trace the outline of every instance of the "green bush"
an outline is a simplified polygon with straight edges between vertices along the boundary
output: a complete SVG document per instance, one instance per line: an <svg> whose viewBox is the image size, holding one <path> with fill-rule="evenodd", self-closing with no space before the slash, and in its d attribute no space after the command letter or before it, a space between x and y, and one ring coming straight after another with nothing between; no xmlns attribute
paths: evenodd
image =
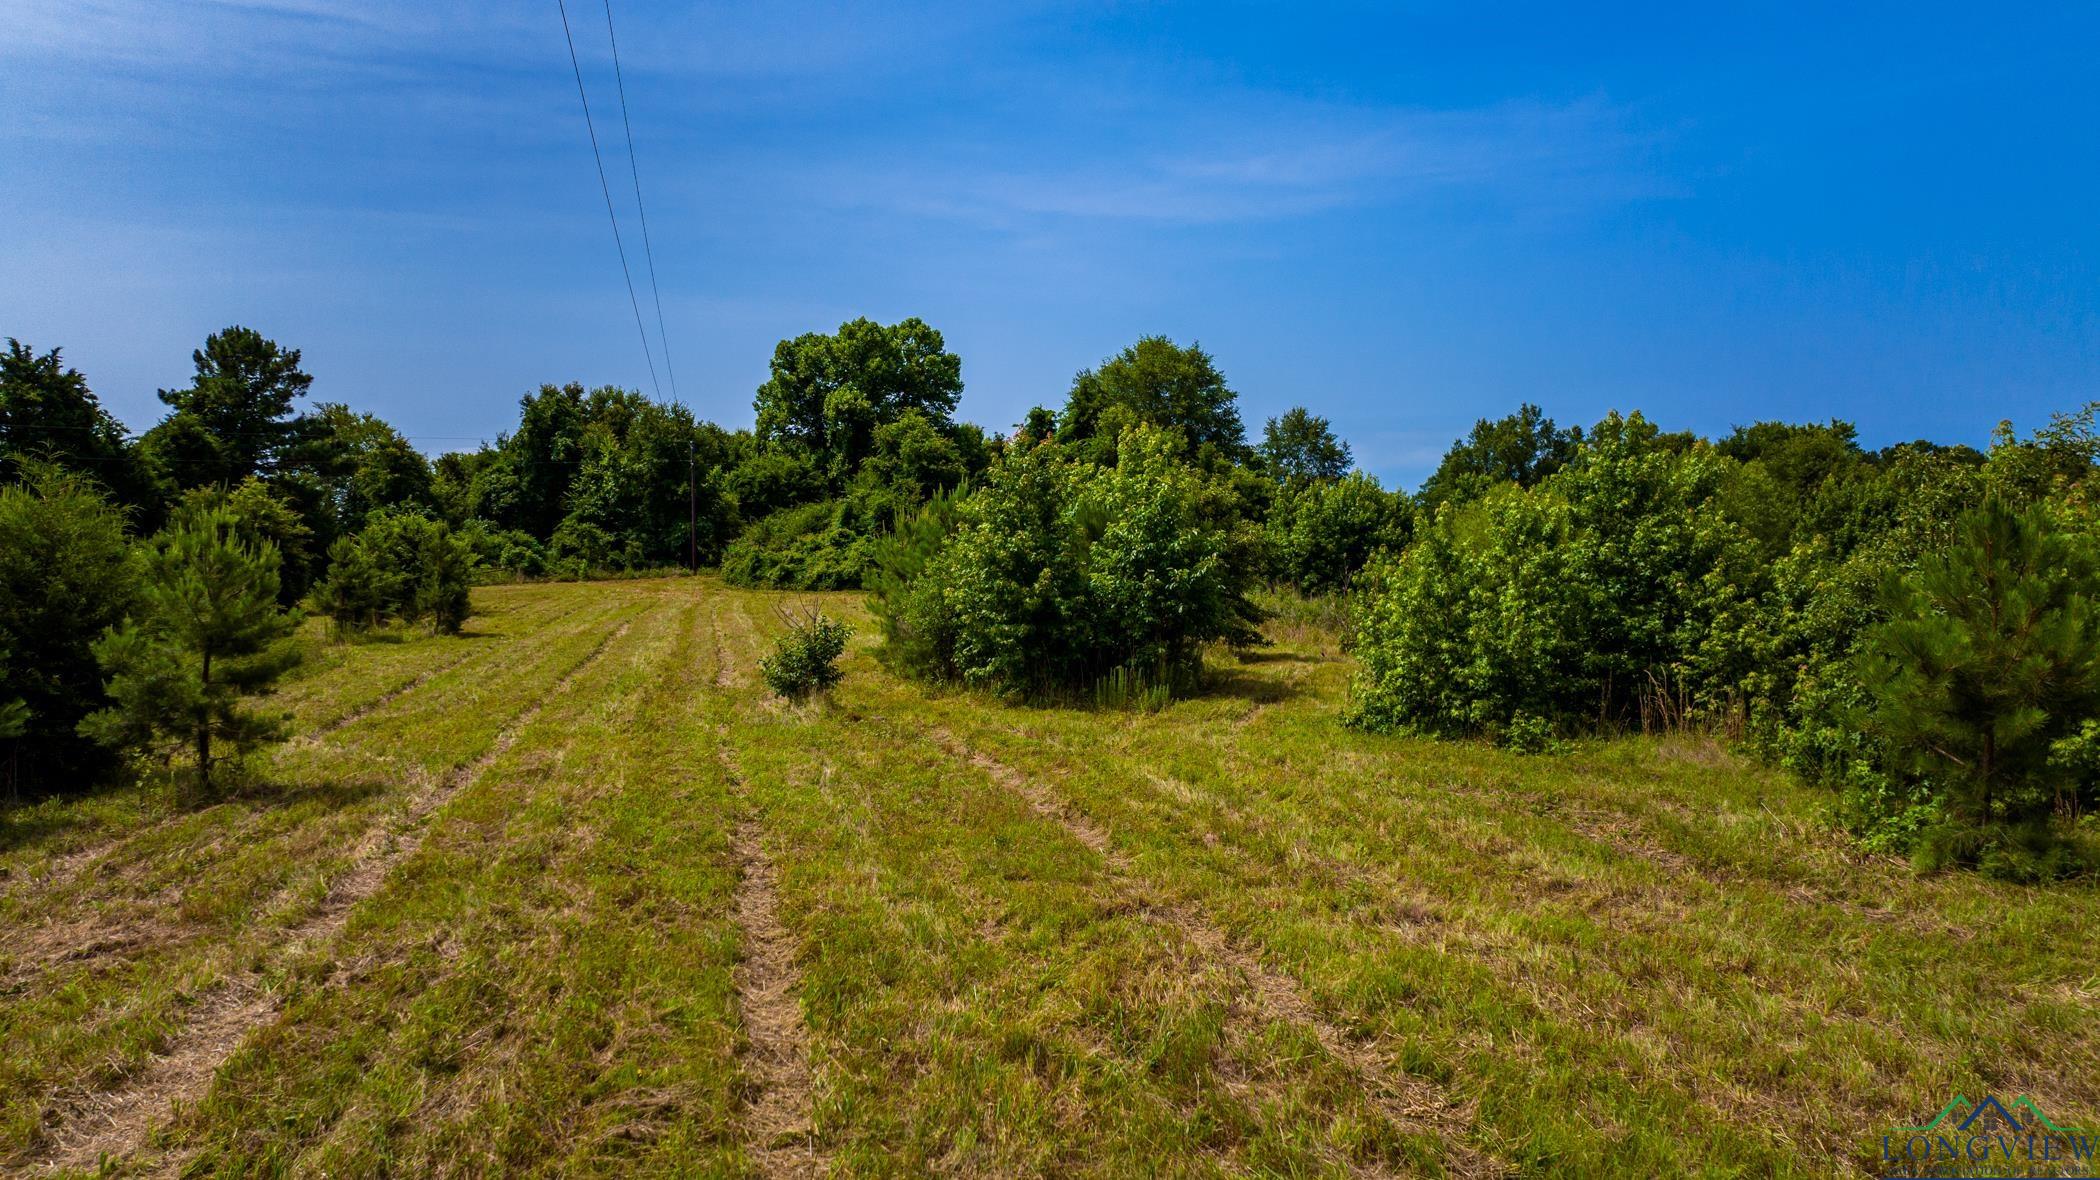
<svg viewBox="0 0 2100 1180"><path fill-rule="evenodd" d="M961 496L944 492L900 520L892 533L871 547L867 603L885 640L877 655L888 665L910 675L918 670L945 669L952 660L952 630L941 615L939 596L928 585L922 593L914 586L959 526Z"/></svg>
<svg viewBox="0 0 2100 1180"><path fill-rule="evenodd" d="M1180 689L1196 679L1205 643L1256 641L1247 621L1260 615L1245 595L1249 563L1234 560L1239 542L1213 509L1218 492L1204 473L1184 463L1175 434L1140 426L1121 437L1113 467L1076 459L1060 444L1044 443L1013 449L988 474L985 484L955 504L952 533L924 523L902 531L884 548L871 605L884 628L885 658L909 674L1026 695L1086 693L1119 668Z"/></svg>
<svg viewBox="0 0 2100 1180"><path fill-rule="evenodd" d="M1865 635L1860 656L1860 678L1870 694L1865 728L1885 740L1896 766L1936 785L1945 824L1927 837L1924 855L2023 879L2062 874L2069 862L2049 845L2050 819L2080 810L2075 762L2065 756L2085 739L2084 725L2100 708L2100 554L2081 536L2060 526L2046 505L2018 510L1996 496L1957 519L1950 544L1924 557L1912 572L1888 577L1882 593L1887 618Z"/></svg>
<svg viewBox="0 0 2100 1180"><path fill-rule="evenodd" d="M786 618L786 629L776 642L771 655L760 659L760 671L765 682L775 694L800 703L816 693L827 692L838 683L842 674L835 664L845 649L851 630L848 626L813 609L807 616Z"/></svg>
<svg viewBox="0 0 2100 1180"><path fill-rule="evenodd" d="M1502 744L1511 751L1522 754L1545 754L1561 752L1566 746L1558 738L1550 724L1541 718L1523 712L1513 716L1501 736Z"/></svg>
<svg viewBox="0 0 2100 1180"><path fill-rule="evenodd" d="M470 594L475 558L470 543L442 522L415 513L384 510L371 514L365 529L330 546L331 572L314 594L320 607L341 625L352 628L369 628L391 618L410 623L427 622L437 631L457 633L470 613Z"/></svg>
<svg viewBox="0 0 2100 1180"><path fill-rule="evenodd" d="M721 573L730 584L759 588L807 590L858 589L873 564L874 537L848 526L842 501L823 501L779 511L755 523L725 549Z"/></svg>
<svg viewBox="0 0 2100 1180"><path fill-rule="evenodd" d="M1750 668L1753 647L1746 636L1761 575L1745 537L1713 500L1729 462L1702 444L1682 448L1640 417L1611 416L1598 425L1564 467L1529 490L1513 482L1496 483L1470 505L1445 507L1407 551L1369 566L1360 580L1354 635L1361 662L1347 719L1362 728L1447 734L1502 733L1522 714L1560 730L1683 722L1683 711L1717 717L1733 707L1735 688Z"/></svg>

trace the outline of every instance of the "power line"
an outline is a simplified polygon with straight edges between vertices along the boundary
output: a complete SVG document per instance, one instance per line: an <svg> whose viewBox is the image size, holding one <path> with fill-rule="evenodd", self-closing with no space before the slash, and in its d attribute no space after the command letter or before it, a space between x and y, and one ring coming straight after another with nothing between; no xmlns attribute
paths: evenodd
<svg viewBox="0 0 2100 1180"><path fill-rule="evenodd" d="M659 321L659 346L665 355L667 376L672 386L674 402L679 400L674 368L670 356L667 333L643 198L638 172L638 165L624 90L624 78L620 63L609 0L604 1L617 87L630 160L630 167L636 198L653 296Z"/></svg>
<svg viewBox="0 0 2100 1180"><path fill-rule="evenodd" d="M599 147L570 27L566 14L565 0L557 0L581 102L603 192L636 322L657 397L661 399L661 389L636 296L612 198L603 168L602 155Z"/></svg>

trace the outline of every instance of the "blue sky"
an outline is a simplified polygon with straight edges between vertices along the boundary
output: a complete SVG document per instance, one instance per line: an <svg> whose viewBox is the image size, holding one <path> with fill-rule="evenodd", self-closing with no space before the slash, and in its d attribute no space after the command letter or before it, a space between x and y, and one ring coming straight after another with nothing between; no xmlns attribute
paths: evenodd
<svg viewBox="0 0 2100 1180"><path fill-rule="evenodd" d="M1204 343L1240 392L1249 425L1300 402L1330 417L1374 474L1411 487L1471 422L1534 400L1563 422L1587 423L1616 407L1709 432L1761 418L1853 418L1870 444L1919 437L1982 443L2000 417L2028 427L2100 394L2100 10L2090 6L1537 6L1129 4L682 4L615 0L626 82L679 391L704 416L743 426L775 340L858 316L927 318L964 359L963 417L1004 429L1036 402L1059 404L1073 374L1147 332ZM316 396L380 413L433 452L510 427L519 395L546 380L650 386L594 172L555 4L382 0L191 1L0 0L0 334L63 348L117 415L143 429L207 331L241 321L304 350ZM600 0L569 0L615 195L631 202ZM632 205L622 223L644 285Z"/></svg>

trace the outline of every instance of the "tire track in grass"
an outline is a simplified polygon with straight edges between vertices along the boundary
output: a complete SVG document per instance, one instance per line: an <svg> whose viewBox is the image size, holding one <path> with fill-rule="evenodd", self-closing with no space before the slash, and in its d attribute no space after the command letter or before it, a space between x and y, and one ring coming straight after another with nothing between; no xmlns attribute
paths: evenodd
<svg viewBox="0 0 2100 1180"><path fill-rule="evenodd" d="M313 732L296 737L283 745L285 750L307 749L324 744L325 740L474 659L485 657L493 659L500 653L470 647L454 657L420 673L376 698L318 726ZM7 890L0 890L0 901L10 900L18 893L26 895L32 888L47 895L66 888L111 853L139 835L142 828L115 833L52 860L43 873L15 881ZM539 628L550 629L584 612L588 603L579 603L551 615ZM289 698L288 692L274 695Z"/></svg>
<svg viewBox="0 0 2100 1180"><path fill-rule="evenodd" d="M751 682L748 669L729 659L720 647L718 630L718 653L723 653L717 668L717 686L724 688L745 687ZM754 645L761 640L756 626L741 602L731 600L730 607L741 626L741 633L752 638Z"/></svg>
<svg viewBox="0 0 2100 1180"><path fill-rule="evenodd" d="M812 1115L813 1073L809 1062L808 1041L795 992L799 983L793 936L781 921L772 865L762 850L760 827L750 818L738 823L732 841L740 875L733 905L744 948L733 974L738 1006L750 1050L741 1058L757 1093L746 1102L745 1135L747 1147L761 1174L771 1178L820 1174L826 1168L816 1148ZM725 767L734 775L733 758L725 758Z"/></svg>
<svg viewBox="0 0 2100 1180"><path fill-rule="evenodd" d="M1333 828L1351 815L1347 804L1323 804L1324 810L1256 818L1215 788L1143 769L1160 756L1137 745L1119 752L1128 782L1143 781L1181 806L1183 822L1195 822L1206 845L1217 846L1221 831L1243 869L1279 872L1252 852L1247 833L1265 831L1296 847L1288 871L1340 890L1359 886L1375 897L1392 898L1378 932L1417 947L1464 958L1511 988L1534 1019L1555 1022L1570 1033L1615 1037L1612 1051L1625 1061L1648 1063L1655 1043L1642 1035L1657 1027L1670 1004L1683 1004L1682 993L1666 991L1654 999L1646 981L1628 981L1633 990L1589 994L1573 989L1567 979L1529 972L1518 982L1509 978L1527 953L1549 950L1556 960L1585 965L1601 978L1612 977L1611 951L1594 949L1571 935L1514 934L1483 923L1470 909L1443 904L1383 859L1367 864L1340 858L1318 846L1312 833ZM1511 882L1520 896L1492 905L1505 912L1532 912L1566 904L1578 918L1632 939L1691 922L1696 909L1726 900L1686 901L1684 885L1700 888L1749 878L1724 870L1704 871L1688 856L1617 835L1635 820L1578 802L1541 809L1513 786L1483 786L1457 779L1438 778L1434 788L1447 794L1478 799L1593 845L1595 853L1655 872L1655 879L1594 885L1595 897L1578 905L1576 892L1552 887L1550 870L1536 865ZM1699 1077L1687 1084L1681 1073L1645 1081L1744 1126L1782 1124L1791 1117L1785 1106L1755 1084ZM1886 1039L1901 1040L1903 1027L1883 1017L1825 1009L1822 1019L1830 1025L1857 1024ZM1224 778L1255 777L1257 767L1234 741L1209 741ZM1067 757L1085 754L1081 742L1037 733L1028 736ZM1841 1159L1854 1146L1844 1138L1816 1134L1815 1149ZM1689 956L1696 961L1726 961L1725 950L1703 950ZM1223 824L1207 827L1197 813L1212 808ZM1321 777L1308 768L1291 768L1301 782ZM1626 1076L1638 1078L1653 1064L1625 1066ZM1528 847L1548 848L1536 839L1511 837ZM1452 835L1445 843L1467 846Z"/></svg>
<svg viewBox="0 0 2100 1180"><path fill-rule="evenodd" d="M199 1100L216 1072L248 1035L277 1012L277 997L254 978L229 980L207 995L169 1043L168 1051L116 1089L75 1101L55 1130L48 1132L44 1166L58 1170L89 1170L137 1152L172 1102ZM539 699L511 719L481 756L427 782L412 798L399 825L380 825L357 846L350 869L336 881L313 914L283 936L275 958L280 965L324 944L341 931L354 907L376 892L389 873L423 844L426 818L481 777L540 715L550 700L567 692L577 678L633 626L631 617L601 639Z"/></svg>
<svg viewBox="0 0 2100 1180"><path fill-rule="evenodd" d="M470 647L453 657L416 675L406 682L387 690L372 700L353 708L341 715L316 727L313 732L294 741L291 745L297 747L319 745L340 731L353 725L401 698L420 689L439 676L451 671L482 653Z"/></svg>
<svg viewBox="0 0 2100 1180"><path fill-rule="evenodd" d="M1114 848L1110 835L1043 784L971 745L943 726L925 728L932 743L952 757L968 762L1101 857L1117 887L1152 921L1174 928L1207 957L1232 969L1246 980L1261 1008L1271 1016L1309 1029L1325 1051L1366 1081L1366 1096L1389 1121L1402 1130L1439 1138L1450 1149L1444 1163L1452 1174L1463 1176L1500 1176L1512 1170L1510 1165L1463 1142L1470 1123L1462 1107L1432 1083L1409 1076L1324 1018L1298 983L1234 944L1229 935L1207 916L1186 905L1154 900L1131 860Z"/></svg>
<svg viewBox="0 0 2100 1180"><path fill-rule="evenodd" d="M387 690L373 700L352 707L342 715L318 724L312 732L287 744L293 748L304 748L318 745L342 730L378 713L386 707L419 690L440 676L475 663L502 665L506 653L504 644L487 645L469 642L463 651L440 664L424 670L405 682ZM550 613L543 619L534 619L528 634L548 634L600 604L584 599Z"/></svg>
<svg viewBox="0 0 2100 1180"><path fill-rule="evenodd" d="M720 598L714 604L715 609L709 613L715 671L713 682L717 689L726 690L735 687L735 676L722 635L720 615Z"/></svg>
<svg viewBox="0 0 2100 1180"><path fill-rule="evenodd" d="M582 599L567 603L551 597L543 603L497 612L475 611L469 618L496 625L494 632L467 629L452 637L464 649L440 666L415 675L411 681L384 691L379 699L351 706L335 717L316 717L307 722L314 730L290 744L307 744L312 737L336 731L354 723L436 675L477 659L498 659L505 644L479 642L475 640L515 639L518 634L502 628L522 625L526 634L547 633L585 612L593 603ZM301 709L317 705L317 691L336 678L376 678L398 674L387 670L384 661L415 645L419 641L404 639L394 642L319 640L321 654L341 654L340 662L323 668L318 675L299 679L280 688L273 696L296 713ZM359 655L378 667L355 667ZM425 636L425 641L441 637Z"/></svg>
<svg viewBox="0 0 2100 1180"><path fill-rule="evenodd" d="M812 1112L813 1074L809 1062L808 1039L795 993L799 981L793 935L780 920L774 868L762 849L762 830L755 817L746 782L726 727L717 727L717 753L734 798L745 815L733 830L732 846L739 876L732 906L743 948L733 973L737 1004L750 1050L740 1056L756 1093L746 1100L745 1145L761 1174L768 1177L808 1176L824 1172L827 1164L816 1149ZM716 662L715 685L726 689L735 681L717 610L710 618Z"/></svg>
<svg viewBox="0 0 2100 1180"><path fill-rule="evenodd" d="M57 968L90 965L108 958L183 936L183 925L160 916L135 917L98 909L82 916L48 920L26 931L16 942L14 960L0 974L0 996L21 990L37 977ZM174 814L68 855L69 875L62 879L53 874L41 888L46 898L73 882L128 843L181 816ZM257 911L265 915L278 912L294 895L290 885ZM303 736L282 745L276 755L326 744L318 739ZM549 627L563 623L583 611L580 607L563 611L549 620ZM418 679L425 679L468 662L464 656ZM467 655L496 657L503 653L476 652ZM362 711L364 717L377 712L376 704ZM225 834L229 840L242 834L242 829ZM396 699L405 694L405 689L388 695ZM15 901L12 891L0 900Z"/></svg>

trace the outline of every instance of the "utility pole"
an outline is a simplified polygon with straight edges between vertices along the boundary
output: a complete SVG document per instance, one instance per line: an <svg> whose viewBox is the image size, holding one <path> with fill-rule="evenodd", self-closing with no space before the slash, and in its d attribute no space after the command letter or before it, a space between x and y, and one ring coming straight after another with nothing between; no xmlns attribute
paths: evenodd
<svg viewBox="0 0 2100 1180"><path fill-rule="evenodd" d="M689 471L689 570L697 573L697 470L694 443L689 436L688 443Z"/></svg>

